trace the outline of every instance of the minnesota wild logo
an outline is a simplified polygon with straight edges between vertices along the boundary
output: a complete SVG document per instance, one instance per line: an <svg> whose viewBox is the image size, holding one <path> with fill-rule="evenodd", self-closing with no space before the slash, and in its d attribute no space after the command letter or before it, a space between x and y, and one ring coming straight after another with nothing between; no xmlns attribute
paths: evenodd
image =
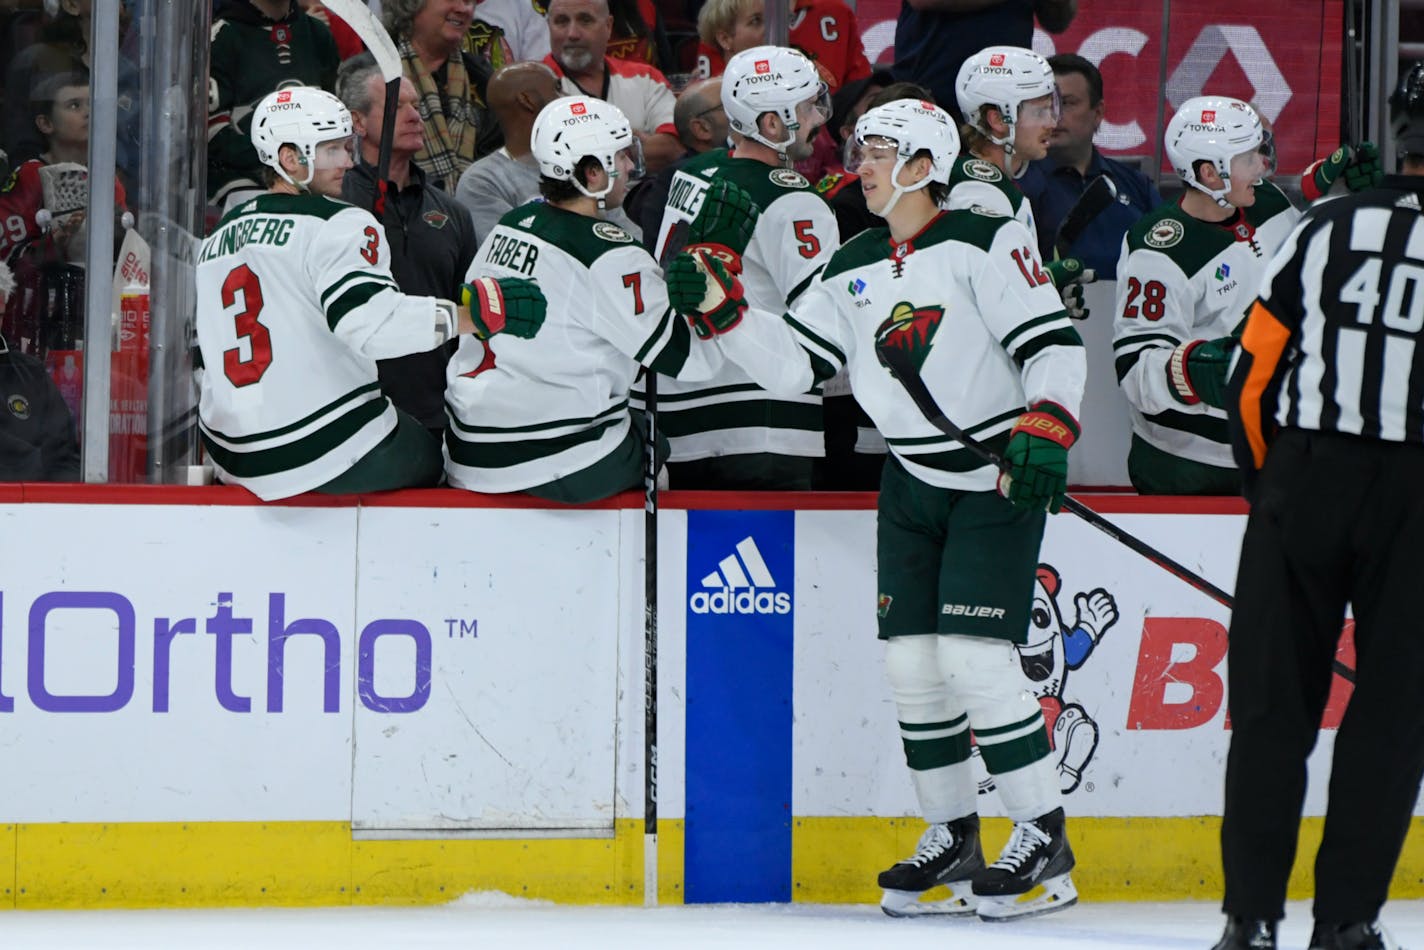
<svg viewBox="0 0 1424 950"><path fill-rule="evenodd" d="M944 315L944 308L940 306L916 307L911 303L903 301L894 305L890 316L876 329L875 338L877 352L882 345L902 349L910 354L916 370L920 370ZM881 366L885 365L882 357Z"/></svg>

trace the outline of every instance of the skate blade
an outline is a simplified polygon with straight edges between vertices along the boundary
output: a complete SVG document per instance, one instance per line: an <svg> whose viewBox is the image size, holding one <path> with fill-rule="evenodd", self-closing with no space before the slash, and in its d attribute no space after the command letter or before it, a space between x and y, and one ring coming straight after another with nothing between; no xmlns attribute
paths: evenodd
<svg viewBox="0 0 1424 950"><path fill-rule="evenodd" d="M929 916L974 916L976 903L968 881L949 888L950 898L926 901L920 900L927 892L902 891L888 889L884 891L880 905L883 912L888 916L898 918Z"/></svg>
<svg viewBox="0 0 1424 950"><path fill-rule="evenodd" d="M1078 895L1069 875L1066 874L1047 880L1024 894L997 896L978 895L976 912L980 919L989 922L1000 922L1054 913L1068 908L1077 902Z"/></svg>

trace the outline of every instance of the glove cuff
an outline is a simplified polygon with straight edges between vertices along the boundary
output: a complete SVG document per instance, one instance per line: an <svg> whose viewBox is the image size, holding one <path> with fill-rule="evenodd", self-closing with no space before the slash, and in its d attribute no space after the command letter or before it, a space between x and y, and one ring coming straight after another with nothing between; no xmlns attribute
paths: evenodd
<svg viewBox="0 0 1424 950"><path fill-rule="evenodd" d="M734 276L741 274L743 267L742 258L740 254L727 245L713 242L692 242L685 246L684 250L688 252L700 252L721 262L728 272Z"/></svg>
<svg viewBox="0 0 1424 950"><path fill-rule="evenodd" d="M506 317L502 290L495 279L483 276L474 282L463 285L462 292L465 304L469 307L478 339L485 340L505 329Z"/></svg>
<svg viewBox="0 0 1424 950"><path fill-rule="evenodd" d="M1195 405L1203 401L1191 382L1187 366L1191 351L1205 341L1201 340L1191 340L1180 344L1174 348L1169 358L1166 368L1169 385L1174 398L1185 405Z"/></svg>
<svg viewBox="0 0 1424 950"><path fill-rule="evenodd" d="M1050 440L1067 450L1075 443L1080 434L1079 422L1063 407L1050 401L1039 401L1019 417L1010 433L1010 437L1022 431L1030 435Z"/></svg>

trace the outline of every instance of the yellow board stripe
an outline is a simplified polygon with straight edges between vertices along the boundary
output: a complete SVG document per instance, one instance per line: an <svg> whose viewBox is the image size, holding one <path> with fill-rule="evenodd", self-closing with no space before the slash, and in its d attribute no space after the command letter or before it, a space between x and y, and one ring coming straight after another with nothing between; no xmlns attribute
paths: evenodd
<svg viewBox="0 0 1424 950"><path fill-rule="evenodd" d="M520 897L568 903L633 905L642 903L642 820L617 821L612 839L515 839L353 840L349 823L333 822L87 823L0 825L0 908L28 909L252 906L399 905L442 903L472 891L496 890ZM1219 899L1222 889L1219 855L1219 817L1194 818L1070 818L1069 829L1078 865L1073 878L1084 901ZM879 900L876 873L912 852L925 825L916 818L800 818L794 822L792 846L793 900L820 903L872 903ZM682 820L666 820L659 823L659 901L665 904L682 903L684 829ZM1424 898L1424 821L1415 818L1391 890L1392 899ZM1297 863L1288 891L1292 900L1311 897L1311 871L1324 820L1310 817L1303 822ZM985 853L991 860L1010 834L1007 819L984 820Z"/></svg>

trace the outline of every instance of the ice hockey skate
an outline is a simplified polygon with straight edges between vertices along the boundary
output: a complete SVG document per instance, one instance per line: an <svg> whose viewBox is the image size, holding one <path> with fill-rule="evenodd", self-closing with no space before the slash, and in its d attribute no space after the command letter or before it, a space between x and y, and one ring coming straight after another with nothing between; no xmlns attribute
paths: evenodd
<svg viewBox="0 0 1424 950"><path fill-rule="evenodd" d="M1066 837L1064 811L1059 808L1036 819L1016 823L1012 834L999 859L974 877L972 888L979 917L987 921L1000 921L1049 913L1068 908L1077 901L1077 893L1069 874L1076 862Z"/></svg>
<svg viewBox="0 0 1424 950"><path fill-rule="evenodd" d="M979 820L976 814L948 822L932 824L921 837L913 855L879 874L878 885L885 889L880 908L889 916L900 917L932 915L969 916L975 913L975 904L971 889L971 878L985 868L979 837ZM943 885L950 890L950 898L933 901L921 901L926 891Z"/></svg>
<svg viewBox="0 0 1424 950"><path fill-rule="evenodd" d="M1211 950L1276 950L1277 946L1276 934L1277 928L1276 922L1259 919L1245 919L1233 917L1228 920L1221 938Z"/></svg>
<svg viewBox="0 0 1424 950"><path fill-rule="evenodd" d="M1400 950L1400 945L1376 922L1336 925L1317 921L1314 926L1309 946L1311 950Z"/></svg>

